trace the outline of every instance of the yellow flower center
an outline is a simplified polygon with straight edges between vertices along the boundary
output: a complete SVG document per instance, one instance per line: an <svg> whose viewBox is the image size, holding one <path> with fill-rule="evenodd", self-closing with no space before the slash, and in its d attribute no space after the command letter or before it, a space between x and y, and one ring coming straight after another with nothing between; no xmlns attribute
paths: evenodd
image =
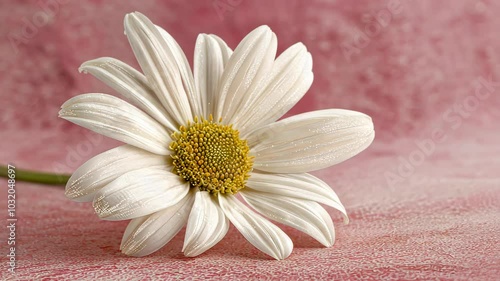
<svg viewBox="0 0 500 281"><path fill-rule="evenodd" d="M253 161L253 157L249 156L249 148L246 140L239 139L239 132L231 127L233 125L224 125L219 122L213 122L212 115L208 120L203 119L200 121L196 117L194 123L188 122L187 127L181 126L178 131L172 135L173 141L169 148L174 152L172 156L173 160L174 172L181 177L190 183L192 187L196 187L203 191L207 191L214 195L219 193L224 194L234 194L244 187L247 180L252 169Z"/></svg>

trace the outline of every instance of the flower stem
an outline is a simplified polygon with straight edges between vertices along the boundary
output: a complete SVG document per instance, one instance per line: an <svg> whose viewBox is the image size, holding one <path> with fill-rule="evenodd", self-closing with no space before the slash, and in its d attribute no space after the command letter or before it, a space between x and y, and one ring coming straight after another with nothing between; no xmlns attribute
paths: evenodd
<svg viewBox="0 0 500 281"><path fill-rule="evenodd" d="M26 170L19 169L17 168L13 168L15 172L14 171L16 181L22 181L36 183L51 185L62 185L66 184L69 179L71 175L65 174L57 174L41 172ZM7 166L0 165L0 177L9 178L9 169L13 169L11 164L8 168Z"/></svg>

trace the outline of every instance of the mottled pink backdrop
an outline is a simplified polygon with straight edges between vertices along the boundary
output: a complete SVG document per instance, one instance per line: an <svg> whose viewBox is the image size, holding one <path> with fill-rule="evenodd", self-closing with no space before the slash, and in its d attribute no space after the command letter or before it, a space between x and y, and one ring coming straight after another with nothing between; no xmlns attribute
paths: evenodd
<svg viewBox="0 0 500 281"><path fill-rule="evenodd" d="M206 279L347 280L372 279L395 280L439 279L478 280L498 280L500 273L500 124L500 3L496 1L434 1L384 0L380 1L288 0L277 1L223 0L193 1L87 1L0 1L0 96L1 164L12 163L17 167L55 172L71 172L90 157L117 145L115 141L103 138L56 117L59 107L68 98L84 92L114 92L90 76L77 73L81 62L101 56L112 56L137 66L123 31L123 17L127 12L140 11L174 35L191 61L197 33L214 33L223 37L233 49L242 37L258 25L267 24L277 33L280 52L297 41L303 41L313 55L315 82L306 96L291 113L335 107L363 111L373 116L377 135L374 144L359 156L344 163L316 173L333 187L345 204L351 219L350 225L342 225L340 213L330 210L336 224L337 241L333 248L326 249L305 234L284 226L295 244L294 253L285 261L276 261L254 249L233 227L222 242L198 258L185 258L181 253L182 233L162 250L146 258L131 258L120 253L119 245L126 222L98 221L90 204L73 203L65 198L62 187L17 183L17 275L7 273L7 230L1 225L1 257L0 279L36 280L121 279L137 280L202 278ZM6 183L2 180L0 207L6 225Z"/></svg>

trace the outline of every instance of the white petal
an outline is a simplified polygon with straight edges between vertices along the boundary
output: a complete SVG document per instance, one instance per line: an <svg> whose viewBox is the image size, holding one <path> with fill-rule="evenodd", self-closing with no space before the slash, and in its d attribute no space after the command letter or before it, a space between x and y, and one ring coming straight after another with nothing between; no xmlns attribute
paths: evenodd
<svg viewBox="0 0 500 281"><path fill-rule="evenodd" d="M179 124L185 124L188 120L192 120L192 115L187 90L184 86L190 83L182 80L190 78L181 76L181 71L185 66L178 66L178 63L184 60L174 57L174 53L159 31L150 20L140 13L135 12L125 16L125 32L136 57L150 85L163 105L175 120Z"/></svg>
<svg viewBox="0 0 500 281"><path fill-rule="evenodd" d="M124 247L128 240L130 240L130 236L135 233L138 228L139 227L149 218L154 215L173 207L182 202L182 200L175 205L158 212L148 215L141 217L135 218L131 220L130 221L125 230L123 235L120 247L120 249L123 252ZM133 239L131 242L134 243Z"/></svg>
<svg viewBox="0 0 500 281"><path fill-rule="evenodd" d="M107 151L96 156L87 161L74 172L70 178L66 186L65 195L71 199L80 202L92 201L96 192L106 185L120 176L128 172L146 167L153 166L166 165L166 161L165 156L156 155L135 147L129 145L125 145Z"/></svg>
<svg viewBox="0 0 500 281"><path fill-rule="evenodd" d="M167 45L172 54L172 58L175 62L180 74L183 86L188 98L191 108L192 114L195 116L200 116L202 113L202 106L201 101L195 89L193 74L188 61L184 53L181 48L175 40L169 33L159 26L156 26Z"/></svg>
<svg viewBox="0 0 500 281"><path fill-rule="evenodd" d="M135 218L153 213L171 206L180 201L189 192L189 184L185 182L178 176L168 171L166 167L149 167L129 172L119 177L104 187L96 193L93 203L95 211L101 219L112 220L123 220Z"/></svg>
<svg viewBox="0 0 500 281"><path fill-rule="evenodd" d="M245 104L255 99L254 91L258 87L260 82L268 75L272 67L276 54L277 42L275 34L266 26L261 26L253 31L245 37L232 54L224 70L219 89L216 102L217 106L217 110L214 117L217 121L221 116L225 123L237 125L232 122L234 118L242 109Z"/></svg>
<svg viewBox="0 0 500 281"><path fill-rule="evenodd" d="M260 192L249 189L245 189L240 192L246 201L256 210L268 218L295 228L309 235L314 238L328 248L334 244L335 238L334 226L331 218L326 210L317 203L312 201L293 198L265 192Z"/></svg>
<svg viewBox="0 0 500 281"><path fill-rule="evenodd" d="M247 139L252 153L255 157L254 168L265 171L276 173L302 173L322 169L341 162L354 156L369 146L374 138L374 127L370 117L359 112L337 109L315 111L293 116L265 126L252 132Z"/></svg>
<svg viewBox="0 0 500 281"><path fill-rule="evenodd" d="M263 252L279 260L284 259L289 256L293 249L293 244L290 238L279 228L251 210L233 196L218 196L220 205L226 215L232 223L250 243Z"/></svg>
<svg viewBox="0 0 500 281"><path fill-rule="evenodd" d="M131 220L125 231L120 248L124 254L137 257L148 255L160 249L172 239L186 224L192 206L194 201L194 192L190 192L177 203L165 209L152 214L152 215L142 217Z"/></svg>
<svg viewBox="0 0 500 281"><path fill-rule="evenodd" d="M205 191L196 192L195 201L188 220L183 249L184 254L189 257L193 257L201 254L215 245L225 236L229 228L229 223L224 213L220 208L215 198Z"/></svg>
<svg viewBox="0 0 500 281"><path fill-rule="evenodd" d="M126 102L113 96L104 94L83 94L72 98L64 103L59 113L60 117L69 121L98 133L129 144L157 154L164 155L170 154L168 147L171 139L166 129L149 116L140 110Z"/></svg>
<svg viewBox="0 0 500 281"><path fill-rule="evenodd" d="M194 54L194 80L202 107L202 116L207 117L215 112L215 102L220 81L224 68L232 53L232 51L222 39L214 35L200 34L197 39Z"/></svg>
<svg viewBox="0 0 500 281"><path fill-rule="evenodd" d="M241 112L237 116L234 121L243 137L252 130L276 121L295 105L304 95L311 85L313 80L312 65L312 58L310 54L302 43L297 43L286 50L277 58L273 65L272 70L266 82L263 82L262 88L256 92L256 100L244 105Z"/></svg>
<svg viewBox="0 0 500 281"><path fill-rule="evenodd" d="M176 124L165 110L149 85L145 76L130 66L116 59L107 57L104 57L85 62L80 67L78 71L91 74L121 94L133 104L143 110L171 131L175 130L180 126Z"/></svg>
<svg viewBox="0 0 500 281"><path fill-rule="evenodd" d="M251 175L246 184L248 188L261 192L266 192L288 197L292 197L305 200L315 201L329 206L338 210L343 213L345 223L348 223L348 217L345 209L336 193L323 181L309 174L267 174L254 171Z"/></svg>

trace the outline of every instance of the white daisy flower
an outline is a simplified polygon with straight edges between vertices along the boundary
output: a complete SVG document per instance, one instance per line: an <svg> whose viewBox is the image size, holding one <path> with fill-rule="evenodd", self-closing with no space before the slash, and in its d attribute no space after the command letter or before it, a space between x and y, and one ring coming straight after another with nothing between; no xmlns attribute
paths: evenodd
<svg viewBox="0 0 500 281"><path fill-rule="evenodd" d="M303 97L313 81L312 57L301 42L293 45L276 58L277 39L268 26L259 27L246 36L233 52L218 36L203 34L198 36L195 49L193 74L183 52L175 40L164 30L139 13L132 13L125 16L125 32L144 74L113 58L101 58L85 62L79 70L92 74L124 96L129 102L110 95L95 93L79 95L63 103L59 117L127 144L93 157L74 172L66 187L66 196L75 201L91 201L99 217L106 220L131 220L124 234L121 246L122 253L134 256L145 256L158 250L167 243L186 225L183 253L190 257L200 255L218 243L226 235L230 221L252 245L276 259L289 257L293 247L291 239L279 228L265 218L293 227L311 236L327 247L334 245L334 225L328 213L319 203L335 208L347 218L346 211L338 197L328 185L308 172L328 167L350 158L368 147L375 137L371 117L358 112L336 109L313 111L277 121Z"/></svg>

